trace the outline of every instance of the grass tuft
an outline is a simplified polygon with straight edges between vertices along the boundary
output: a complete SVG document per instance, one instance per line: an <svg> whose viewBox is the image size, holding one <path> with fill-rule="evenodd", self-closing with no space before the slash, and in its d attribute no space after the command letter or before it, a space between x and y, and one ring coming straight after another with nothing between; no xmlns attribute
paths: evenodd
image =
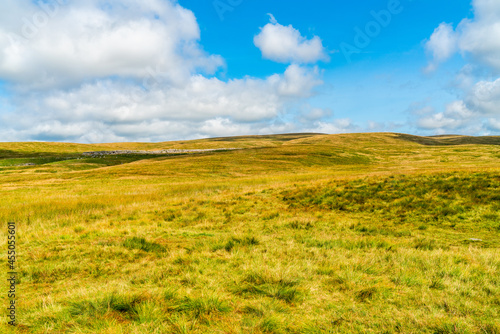
<svg viewBox="0 0 500 334"><path fill-rule="evenodd" d="M191 314L195 318L205 317L216 314L221 314L229 312L231 308L226 302L222 300L217 297L210 296L206 297L193 298L185 297L179 304L174 307L175 311L183 313Z"/></svg>
<svg viewBox="0 0 500 334"><path fill-rule="evenodd" d="M355 295L355 296L358 301L365 302L374 298L378 291L379 290L375 287L369 287L371 288L366 288L356 292Z"/></svg>
<svg viewBox="0 0 500 334"><path fill-rule="evenodd" d="M116 312L133 318L137 313L136 307L146 300L144 296L117 294L114 293L99 299L71 302L68 308L68 312L71 316L78 317L96 317L101 316L109 312Z"/></svg>
<svg viewBox="0 0 500 334"><path fill-rule="evenodd" d="M223 249L228 252L230 252L237 247L241 246L242 247L250 247L255 246L260 244L260 242L257 238L253 236L249 236L241 238L235 237L233 236L228 240L224 243L219 243L212 247L212 251L217 251Z"/></svg>
<svg viewBox="0 0 500 334"><path fill-rule="evenodd" d="M163 253L167 252L167 249L163 246L156 243L147 241L145 238L131 237L132 238L128 238L123 242L123 246L127 248L132 250L133 249L141 250L146 252Z"/></svg>
<svg viewBox="0 0 500 334"><path fill-rule="evenodd" d="M284 301L287 303L291 303L302 300L303 292L298 288L299 282L298 280L286 278L276 278L269 275L262 274L262 273L253 272L246 275L236 287L232 291L238 295L252 296L250 295L260 295Z"/></svg>

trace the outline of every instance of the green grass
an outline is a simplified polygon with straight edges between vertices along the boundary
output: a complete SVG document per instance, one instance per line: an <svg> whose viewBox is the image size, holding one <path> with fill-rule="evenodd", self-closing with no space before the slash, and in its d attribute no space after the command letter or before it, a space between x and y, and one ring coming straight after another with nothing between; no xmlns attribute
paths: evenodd
<svg viewBox="0 0 500 334"><path fill-rule="evenodd" d="M335 135L295 134L287 135L234 137L170 143L128 143L89 145L54 143L0 143L0 220L17 222L18 252L18 325L12 333L459 333L500 333L500 300L500 148L498 137L419 137L397 134L357 134ZM105 150L154 150L172 148L243 148L239 150L172 156L129 155L79 159L82 152ZM3 317L0 332L9 332ZM6 241L6 229L0 229L0 237ZM34 166L14 166L32 162Z"/></svg>
<svg viewBox="0 0 500 334"><path fill-rule="evenodd" d="M403 175L380 179L364 179L352 181L337 181L312 188L304 187L282 192L282 199L292 208L342 212L357 214L375 215L378 219L369 226L357 227L354 230L368 235L389 234L396 229L400 229L404 226L413 229L417 228L422 231L431 228L434 232L443 229L452 231L456 234L478 233L482 235L500 231L500 176L497 172L481 173L444 173L428 175L410 176Z"/></svg>

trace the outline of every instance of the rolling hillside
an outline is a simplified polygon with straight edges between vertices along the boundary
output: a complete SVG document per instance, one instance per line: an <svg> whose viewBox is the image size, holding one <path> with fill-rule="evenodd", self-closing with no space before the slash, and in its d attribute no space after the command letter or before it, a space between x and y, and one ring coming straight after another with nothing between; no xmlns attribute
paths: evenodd
<svg viewBox="0 0 500 334"><path fill-rule="evenodd" d="M333 135L299 134L235 137L160 143L124 143L91 145L56 143L0 143L0 220L17 222L19 265L18 333L486 333L500 333L500 301L500 137L437 136L423 137L389 133ZM222 149L238 150L174 154L133 154L90 157L81 154L88 151L194 149ZM2 229L0 235L5 241L7 230Z"/></svg>

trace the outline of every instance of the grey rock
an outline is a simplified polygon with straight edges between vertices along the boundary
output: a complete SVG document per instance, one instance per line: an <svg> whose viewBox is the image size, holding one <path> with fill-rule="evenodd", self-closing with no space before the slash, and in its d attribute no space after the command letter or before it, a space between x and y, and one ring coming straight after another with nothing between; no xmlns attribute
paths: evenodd
<svg viewBox="0 0 500 334"><path fill-rule="evenodd" d="M108 155L127 155L131 154L152 155L179 154L186 153L196 153L213 152L220 151L237 150L237 148L221 148L217 149L170 149L158 151L134 151L128 150L106 151L102 151L86 152L82 153L83 156L87 156L93 158L104 157Z"/></svg>

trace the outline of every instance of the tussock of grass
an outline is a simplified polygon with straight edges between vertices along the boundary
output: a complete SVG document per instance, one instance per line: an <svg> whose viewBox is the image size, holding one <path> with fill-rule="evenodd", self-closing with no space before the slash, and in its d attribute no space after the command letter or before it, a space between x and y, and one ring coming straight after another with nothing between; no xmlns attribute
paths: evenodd
<svg viewBox="0 0 500 334"><path fill-rule="evenodd" d="M373 248L378 249L392 250L396 248L396 246L380 238L366 238L358 240L344 240L340 239L328 240L320 240L312 239L306 238L308 239L298 241L303 242L306 247L311 247L327 249L343 248L349 250L368 250Z"/></svg>
<svg viewBox="0 0 500 334"><path fill-rule="evenodd" d="M236 237L232 237L228 240L226 242L217 244L212 247L212 251L217 251L223 249L228 252L231 252L235 247L242 246L242 247L249 246L247 247L255 246L260 244L259 240L256 237L252 236L248 236L246 237L240 238Z"/></svg>
<svg viewBox="0 0 500 334"><path fill-rule="evenodd" d="M303 294L303 293L298 287L299 281L286 278L277 278L260 273L255 273L250 273L243 278L237 286L233 289L234 293L245 296L260 295L284 301L288 303L292 303L300 300Z"/></svg>
<svg viewBox="0 0 500 334"><path fill-rule="evenodd" d="M365 302L369 300L373 299L377 292L377 288L373 287L371 287L369 288L363 289L355 293L356 299L362 302Z"/></svg>
<svg viewBox="0 0 500 334"><path fill-rule="evenodd" d="M177 312L187 313L192 315L193 317L197 318L220 314L229 312L231 309L229 305L217 297L211 296L207 297L193 298L186 297L181 300L179 304L172 308Z"/></svg>
<svg viewBox="0 0 500 334"><path fill-rule="evenodd" d="M147 241L145 238L131 237L133 238L128 238L123 242L123 246L129 249L134 249L141 250L145 252L163 253L167 252L167 248L163 246L156 243Z"/></svg>
<svg viewBox="0 0 500 334"><path fill-rule="evenodd" d="M266 318L262 320L262 321L259 325L260 329L265 333L279 333L283 331L280 331L280 330L282 326L277 318L270 316Z"/></svg>
<svg viewBox="0 0 500 334"><path fill-rule="evenodd" d="M117 312L125 315L129 317L135 316L137 312L137 306L146 299L142 296L117 294L111 294L100 299L92 301L93 300L71 302L67 310L70 315L76 317L86 317L88 318L100 316L109 312Z"/></svg>
<svg viewBox="0 0 500 334"><path fill-rule="evenodd" d="M417 239L414 244L415 249L422 250L426 250L430 251L436 249L443 248L439 246L435 240L431 239L421 238L423 239Z"/></svg>
<svg viewBox="0 0 500 334"><path fill-rule="evenodd" d="M251 305L246 305L242 310L243 313L253 315L253 316L262 317L265 313L265 312L262 308Z"/></svg>

